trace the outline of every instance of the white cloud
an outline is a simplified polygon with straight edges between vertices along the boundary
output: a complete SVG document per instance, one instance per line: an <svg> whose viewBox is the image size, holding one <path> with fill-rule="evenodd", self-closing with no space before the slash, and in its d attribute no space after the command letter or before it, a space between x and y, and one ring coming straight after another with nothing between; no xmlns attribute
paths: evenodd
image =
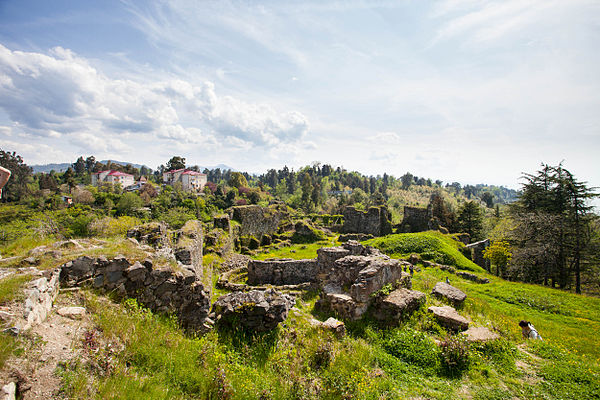
<svg viewBox="0 0 600 400"><path fill-rule="evenodd" d="M475 42L485 42L498 39L517 32L534 28L541 29L550 34L556 33L557 23L565 24L564 16L571 11L575 10L578 15L596 15L599 8L598 3L591 0L528 0L480 1L467 0L465 1L447 1L439 3L433 10L432 15L437 18L450 17L439 29L435 38L434 42L453 38L462 35Z"/></svg>
<svg viewBox="0 0 600 400"><path fill-rule="evenodd" d="M396 133L394 132L380 132L372 137L372 140L376 142L381 145L396 144L400 144L402 141L401 137Z"/></svg>
<svg viewBox="0 0 600 400"><path fill-rule="evenodd" d="M0 124L0 136L7 137L13 136L12 135L12 128L8 126L1 126Z"/></svg>
<svg viewBox="0 0 600 400"><path fill-rule="evenodd" d="M0 44L0 106L23 131L34 136L51 137L70 134L72 142L82 147L98 146L104 148L103 141L110 139L123 150L151 137L172 141L199 142L211 136L236 138L254 146L272 146L282 143L290 143L300 140L308 132L308 122L305 116L295 111L280 112L267 104L249 103L230 96L218 96L213 83L207 82L200 87L183 80L171 80L147 83L121 79L113 79L103 74L91 65L89 61L66 49L58 47L46 54L12 51ZM114 141L117 134L122 141ZM209 136L202 136L204 130Z"/></svg>

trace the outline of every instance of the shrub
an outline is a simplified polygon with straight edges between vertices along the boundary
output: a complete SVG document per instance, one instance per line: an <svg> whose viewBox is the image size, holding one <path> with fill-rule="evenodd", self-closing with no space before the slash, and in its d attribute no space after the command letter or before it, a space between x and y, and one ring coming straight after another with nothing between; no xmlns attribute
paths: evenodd
<svg viewBox="0 0 600 400"><path fill-rule="evenodd" d="M458 377L469 368L470 362L470 358L469 345L465 338L458 336L447 336L440 344L440 358L442 370L448 377Z"/></svg>
<svg viewBox="0 0 600 400"><path fill-rule="evenodd" d="M439 362L439 351L436 345L430 337L424 333L408 328L400 330L393 330L388 337L383 340L382 345L385 351L407 363L416 365L431 373L435 372L438 368Z"/></svg>
<svg viewBox="0 0 600 400"><path fill-rule="evenodd" d="M140 220L137 218L129 216L121 216L117 218L107 217L92 221L89 226L89 231L91 235L105 237L120 236L124 236L129 229L140 224Z"/></svg>
<svg viewBox="0 0 600 400"><path fill-rule="evenodd" d="M195 213L185 208L177 207L178 208L173 208L160 215L158 219L159 219L165 222L173 229L179 229L189 220L196 219Z"/></svg>

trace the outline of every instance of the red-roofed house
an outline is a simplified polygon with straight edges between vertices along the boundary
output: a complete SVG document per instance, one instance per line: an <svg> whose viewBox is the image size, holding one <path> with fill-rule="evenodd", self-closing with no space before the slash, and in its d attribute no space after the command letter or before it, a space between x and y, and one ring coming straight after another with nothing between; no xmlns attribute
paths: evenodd
<svg viewBox="0 0 600 400"><path fill-rule="evenodd" d="M181 182L183 191L189 191L198 192L202 191L207 182L207 175L202 173L190 170L184 169L179 169L177 170L167 171L163 173L163 182L169 185L173 185L178 182Z"/></svg>
<svg viewBox="0 0 600 400"><path fill-rule="evenodd" d="M134 184L135 180L133 175L113 170L105 170L107 171L96 172L91 175L91 182L93 186L98 186L104 183L110 183L114 184L119 182L123 188L127 187Z"/></svg>

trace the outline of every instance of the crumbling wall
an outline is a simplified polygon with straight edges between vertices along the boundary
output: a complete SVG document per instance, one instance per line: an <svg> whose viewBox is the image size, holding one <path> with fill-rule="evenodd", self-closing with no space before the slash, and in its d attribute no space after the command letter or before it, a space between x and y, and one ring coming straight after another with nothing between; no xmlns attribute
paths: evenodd
<svg viewBox="0 0 600 400"><path fill-rule="evenodd" d="M484 240L480 241L464 246L466 248L471 250L471 260L476 264L484 268L489 271L490 267L490 263L489 260L483 257L483 253L486 248L490 246L490 242L489 238Z"/></svg>
<svg viewBox="0 0 600 400"><path fill-rule="evenodd" d="M402 271L410 264L408 262L391 259L374 248L365 246L355 241L349 241L341 247L327 247L317 250L317 259L305 260L280 259L261 261L251 261L248 265L248 281L249 285L271 284L282 286L310 282L322 289L322 297L319 301L320 307L326 307L345 318L354 319L361 317L373 301L372 294L376 292L388 284L407 288L411 287L410 275Z"/></svg>
<svg viewBox="0 0 600 400"><path fill-rule="evenodd" d="M266 261L252 260L248 263L248 285L270 284L280 286L285 285L295 285L307 282L313 282L317 280L318 266L317 260L311 259L300 260L284 259L267 260Z"/></svg>
<svg viewBox="0 0 600 400"><path fill-rule="evenodd" d="M86 255L65 263L60 268L60 281L62 285L67 287L72 286L86 285L112 293L122 298L128 297L137 299L142 304L153 311L160 312L174 312L185 328L193 330L205 330L209 328L206 324L210 306L210 294L205 291L204 285L197 277L192 268L183 268L176 270L168 266L154 266L151 260L146 260L142 263L136 261L132 263L123 256L119 256L109 260L104 257L91 258Z"/></svg>
<svg viewBox="0 0 600 400"><path fill-rule="evenodd" d="M272 234L278 231L279 225L289 217L284 205L274 205L267 207L262 207L257 205L233 206L230 218L240 223L240 230L239 234L242 236L252 235L258 238L265 234Z"/></svg>
<svg viewBox="0 0 600 400"><path fill-rule="evenodd" d="M369 208L366 213L351 206L347 206L344 211L344 223L342 227L342 233L358 233L369 234L375 236L383 236L392 233L392 227L388 210L385 206Z"/></svg>
<svg viewBox="0 0 600 400"><path fill-rule="evenodd" d="M427 231L429 228L429 223L433 216L432 212L430 207L426 208L404 206L404 214L402 222L400 225L400 231L409 233Z"/></svg>

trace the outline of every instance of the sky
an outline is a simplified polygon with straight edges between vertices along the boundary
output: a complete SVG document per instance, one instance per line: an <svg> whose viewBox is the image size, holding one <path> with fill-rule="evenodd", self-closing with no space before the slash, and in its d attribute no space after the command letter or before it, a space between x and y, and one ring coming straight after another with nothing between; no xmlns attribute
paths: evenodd
<svg viewBox="0 0 600 400"><path fill-rule="evenodd" d="M294 169L317 161L372 175L387 173L398 177L408 171L417 176L467 184L485 183L518 188L522 172L535 172L542 163L563 165L591 186L600 186L600 1L596 0L312 1L210 1L206 0L136 1L0 0L0 148L20 154L28 164L72 162L79 156L126 161L157 167L176 155L187 158L188 165L210 166L222 163L238 170L259 173L286 165Z"/></svg>

